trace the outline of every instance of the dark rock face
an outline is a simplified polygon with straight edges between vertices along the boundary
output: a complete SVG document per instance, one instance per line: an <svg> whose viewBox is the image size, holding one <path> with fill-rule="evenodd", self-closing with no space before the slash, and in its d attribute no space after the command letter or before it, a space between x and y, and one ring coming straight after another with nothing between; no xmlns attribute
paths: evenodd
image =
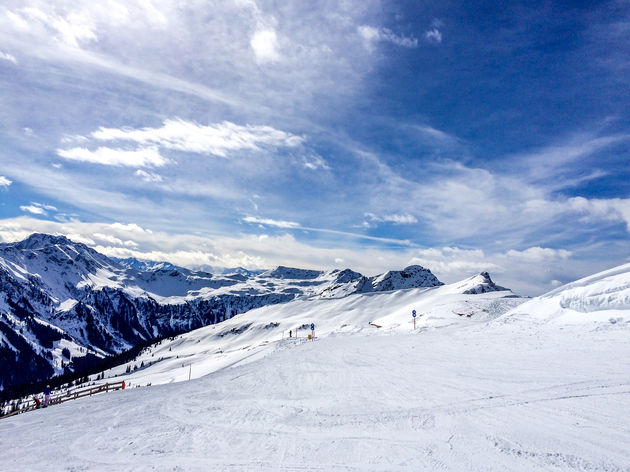
<svg viewBox="0 0 630 472"><path fill-rule="evenodd" d="M430 287L443 285L430 270L418 265L414 265L408 267L401 271L391 271L379 276L373 278L372 285L374 291L388 291L395 290L418 287Z"/></svg>

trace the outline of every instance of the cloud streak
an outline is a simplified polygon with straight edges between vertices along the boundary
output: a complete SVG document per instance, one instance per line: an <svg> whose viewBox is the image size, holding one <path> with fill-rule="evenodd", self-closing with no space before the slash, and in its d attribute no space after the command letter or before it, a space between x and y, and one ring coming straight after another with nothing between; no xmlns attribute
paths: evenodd
<svg viewBox="0 0 630 472"><path fill-rule="evenodd" d="M397 34L387 28L379 28L366 25L362 25L357 28L358 33L365 42L368 47L372 47L374 43L381 42L387 42L405 48L418 48L418 39L413 37L409 37Z"/></svg>
<svg viewBox="0 0 630 472"><path fill-rule="evenodd" d="M102 127L90 134L93 139L100 141L119 141L130 142L142 145L154 145L166 149L225 157L237 151L260 152L265 149L284 147L289 148L294 148L304 143L304 138L299 136L276 129L270 126L250 125L239 125L227 121L206 125L202 125L180 119L166 119L160 128L123 129L109 128Z"/></svg>
<svg viewBox="0 0 630 472"><path fill-rule="evenodd" d="M145 147L134 150L127 150L112 148L100 147L93 151L83 147L76 147L69 149L58 149L56 154L67 160L97 164L108 166L143 167L161 167L168 163L168 160L161 155L156 147Z"/></svg>

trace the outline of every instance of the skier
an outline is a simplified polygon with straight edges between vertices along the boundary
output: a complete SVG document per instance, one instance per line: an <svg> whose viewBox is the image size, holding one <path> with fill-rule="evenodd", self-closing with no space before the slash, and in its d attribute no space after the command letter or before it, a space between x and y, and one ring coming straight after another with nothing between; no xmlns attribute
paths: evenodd
<svg viewBox="0 0 630 472"><path fill-rule="evenodd" d="M36 405L36 409L39 409L41 405L41 402L39 398L37 397L35 397L34 400Z"/></svg>
<svg viewBox="0 0 630 472"><path fill-rule="evenodd" d="M50 400L50 394L51 392L50 385L47 385L44 391L44 402L43 406L46 407L47 407Z"/></svg>
<svg viewBox="0 0 630 472"><path fill-rule="evenodd" d="M292 330L290 330L290 339L292 336Z"/></svg>

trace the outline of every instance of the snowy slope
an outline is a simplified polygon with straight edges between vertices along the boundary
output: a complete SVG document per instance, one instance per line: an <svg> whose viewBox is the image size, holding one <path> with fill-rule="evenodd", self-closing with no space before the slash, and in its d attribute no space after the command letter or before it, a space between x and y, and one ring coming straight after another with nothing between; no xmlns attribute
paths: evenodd
<svg viewBox="0 0 630 472"><path fill-rule="evenodd" d="M559 324L590 323L608 322L613 323L630 323L630 263L590 276L558 288L519 306L505 315L500 322L511 322L517 320L526 320L544 323L550 322Z"/></svg>
<svg viewBox="0 0 630 472"><path fill-rule="evenodd" d="M145 350L136 360L107 371L105 381L114 378L118 381L123 378L134 385L159 384L196 378L248 359L256 359L277 347L276 343L290 337L305 339L311 332L311 324L315 327L314 333L317 338L355 333L371 335L377 332L411 332L413 328L412 310L417 310L416 331L421 332L448 326L470 326L496 318L525 300L506 290L472 294L468 290L477 285L477 278L472 278L455 284L426 288L401 290L392 292L356 294L337 299L303 298L288 303L255 309L218 324L199 329L176 337L173 341L166 340ZM128 367L132 369L132 373L125 373Z"/></svg>
<svg viewBox="0 0 630 472"><path fill-rule="evenodd" d="M606 329L583 324L521 323L498 322L506 311L523 301L504 291L462 293L478 285L474 282L386 293L358 294L334 300L311 299L262 308L164 342L143 354L145 360L165 359L125 377L134 385L152 380L152 387L134 388L80 400L0 420L0 440L4 449L0 470L62 470L141 471L157 470L216 471L286 471L309 470L340 471L630 471L630 431L627 420L630 414L630 325L605 323ZM299 331L300 338L286 338L286 330L315 322L317 339L310 342L302 336L310 330ZM605 280L609 290L613 288L612 273L566 289L586 291ZM412 308L422 315L414 331L410 313ZM547 300L561 299L562 289ZM185 381L192 363L192 381Z"/></svg>

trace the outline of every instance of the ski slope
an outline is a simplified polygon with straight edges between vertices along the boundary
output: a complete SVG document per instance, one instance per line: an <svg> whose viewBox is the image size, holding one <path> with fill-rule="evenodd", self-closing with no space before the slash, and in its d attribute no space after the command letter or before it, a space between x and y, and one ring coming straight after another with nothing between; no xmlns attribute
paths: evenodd
<svg viewBox="0 0 630 472"><path fill-rule="evenodd" d="M451 325L468 325L494 319L525 300L506 289L479 294L463 293L492 283L486 273L451 285L353 295L335 299L304 298L288 303L262 307L237 316L218 324L205 327L179 336L173 341L166 341L148 348L135 360L105 372L104 382L112 378L119 380L123 378L132 385L162 384L197 378L238 363L253 361L276 349L276 343L291 336L301 339L313 334L318 338L346 334L374 335L376 331L410 333L413 328L412 310L416 310L416 333ZM144 367L127 374L127 367ZM312 334L311 325L315 328Z"/></svg>
<svg viewBox="0 0 630 472"><path fill-rule="evenodd" d="M564 306L561 318L554 315L559 300L569 300L569 290L580 289L572 295L578 298L594 288L586 282L525 303L506 292L467 294L465 284L353 296L335 300L303 300L256 310L160 344L143 354L143 359L164 359L126 376L135 386L151 381L152 385L87 398L0 420L0 470L211 471L415 471L422 470L483 471L630 471L630 327L617 303L603 304L588 324L569 319L587 314ZM285 332L314 321L317 339L287 337ZM410 309L422 314L414 331ZM547 319L527 307L547 307ZM627 276L605 281L610 290ZM605 314L616 312L615 323Z"/></svg>

